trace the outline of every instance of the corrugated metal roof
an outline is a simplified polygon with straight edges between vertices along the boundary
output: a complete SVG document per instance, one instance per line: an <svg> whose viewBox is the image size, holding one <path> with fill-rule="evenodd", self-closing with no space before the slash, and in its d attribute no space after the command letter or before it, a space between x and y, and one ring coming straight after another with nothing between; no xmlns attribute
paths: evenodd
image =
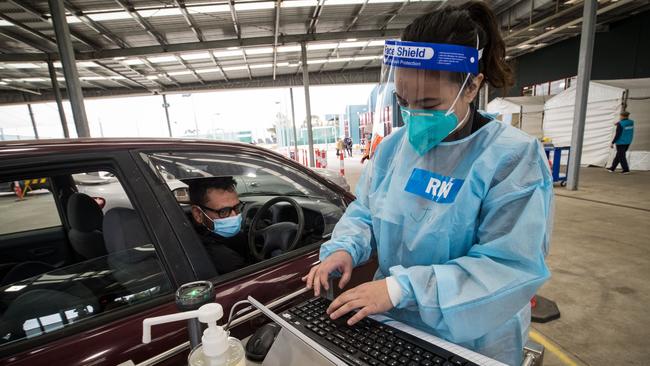
<svg viewBox="0 0 650 366"><path fill-rule="evenodd" d="M205 82L225 80L220 67L228 79L249 78L249 67L252 78L273 76L273 37L275 33L275 0L236 0L233 14L227 0L122 0L152 27L147 30L115 1L95 0L65 0L73 45L78 54L78 68L83 87L93 89L122 89L135 88L160 89L198 83L195 71ZM439 6L442 1L355 0L325 0L314 29L309 29L319 0L285 0L281 2L278 34L281 40L286 36L312 34L307 37L309 66L314 72L356 69L379 66L385 32L398 33L415 18ZM0 62L0 89L10 90L14 88L46 90L51 88L47 67L43 51L55 54L57 50L54 44L47 40L55 38L49 15L48 1L44 0L6 0L0 3L0 14L9 19L0 19L0 58L24 61ZM552 15L554 20L546 22L545 28L558 26L581 16L578 4L564 4L554 9L555 5L538 0L530 16L504 20L516 5L521 7L521 2L498 0L491 3L499 13L506 41L512 55L530 51L517 46L540 34L539 30L524 32L530 21L539 22ZM300 44L279 42L277 50L276 71L278 75L299 73L300 69ZM633 9L649 8L647 1L629 1L625 4L598 18L599 24L617 19ZM196 51L199 40L177 4L183 4L203 41L214 42L230 40L229 46L211 48L214 60L206 50ZM544 43L550 43L575 35L580 28L568 28L549 37ZM138 49L137 55L114 57L102 56L106 50L120 50L123 45L127 49L119 55ZM167 45L192 45L172 54L164 52ZM268 41L255 41L255 46L231 48L260 37L267 37ZM165 44L161 45L149 32L156 32L164 38ZM339 34L333 41L310 41L324 38L329 34ZM611 5L613 0L599 2L601 7ZM147 46L157 46L157 50L146 52ZM373 31L370 36L360 31ZM20 23L23 28L11 23Z"/></svg>

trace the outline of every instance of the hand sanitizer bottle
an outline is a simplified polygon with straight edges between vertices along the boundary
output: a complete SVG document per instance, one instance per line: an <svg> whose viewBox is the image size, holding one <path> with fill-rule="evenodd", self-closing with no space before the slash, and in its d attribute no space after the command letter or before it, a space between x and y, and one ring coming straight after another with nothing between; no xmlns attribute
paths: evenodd
<svg viewBox="0 0 650 366"><path fill-rule="evenodd" d="M143 321L143 343L149 343L151 340L151 326L166 323L194 318L198 318L199 321L207 324L208 328L204 331L201 344L191 352L188 358L188 364L191 366L245 366L245 353L242 343L238 339L228 336L228 333L222 327L217 325L217 321L223 316L223 310L220 304L210 303L202 306L197 310L184 312L152 318L148 318Z"/></svg>

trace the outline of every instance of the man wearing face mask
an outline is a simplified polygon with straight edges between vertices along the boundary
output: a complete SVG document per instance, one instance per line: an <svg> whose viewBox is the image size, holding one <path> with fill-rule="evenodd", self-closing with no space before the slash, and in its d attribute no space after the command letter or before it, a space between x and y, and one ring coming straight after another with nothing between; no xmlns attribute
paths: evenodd
<svg viewBox="0 0 650 366"><path fill-rule="evenodd" d="M236 190L236 181L230 176L224 177L215 177L197 178L184 180L184 183L188 184L190 200L192 204L191 210L194 227L203 243L219 274L224 274L246 266L247 241L241 230L243 204L239 199Z"/></svg>
<svg viewBox="0 0 650 366"><path fill-rule="evenodd" d="M405 126L382 139L357 184L356 197L337 224L329 241L321 246L320 260L303 279L318 297L322 288L329 289L328 276L333 272L341 272L340 289L350 281L352 268L366 261L376 252L379 264L374 280L345 291L334 300L327 311L333 320L353 310L358 310L347 322L352 325L367 315L386 312L395 319L510 365L520 365L531 319L530 299L550 275L545 260L550 239L553 194L551 175L542 146L536 139L513 127L495 120L477 110L473 103L482 85L487 82L494 88L503 88L512 83L511 71L505 60L505 47L495 15L485 2L471 1L458 6L443 6L418 18L405 29L400 40L386 40L375 116L380 116L395 93ZM382 121L375 119L374 126L383 127Z"/></svg>

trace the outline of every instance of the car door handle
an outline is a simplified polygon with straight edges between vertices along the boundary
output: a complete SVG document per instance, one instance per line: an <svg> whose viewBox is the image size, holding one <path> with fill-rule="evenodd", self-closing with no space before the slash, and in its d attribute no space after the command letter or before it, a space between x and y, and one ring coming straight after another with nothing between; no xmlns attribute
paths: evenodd
<svg viewBox="0 0 650 366"><path fill-rule="evenodd" d="M36 248L29 251L30 254L35 257L42 257L50 255L55 253L56 251L55 249L48 247L42 247L40 248Z"/></svg>

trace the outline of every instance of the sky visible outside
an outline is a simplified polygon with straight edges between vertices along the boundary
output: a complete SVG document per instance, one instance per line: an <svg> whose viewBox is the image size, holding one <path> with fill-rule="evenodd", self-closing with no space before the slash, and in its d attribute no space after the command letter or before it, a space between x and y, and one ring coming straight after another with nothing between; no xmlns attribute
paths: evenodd
<svg viewBox="0 0 650 366"><path fill-rule="evenodd" d="M174 137L193 136L197 127L201 136L214 130L233 131L253 131L254 137L267 137L266 129L272 127L278 112L282 113L291 118L291 107L289 93L289 88L267 88L263 89L244 89L183 94L168 94L167 99L169 106L170 120ZM98 99L85 99L85 105L92 137L168 137L168 131L163 104L162 96L129 97ZM323 118L325 114L342 114L346 105L365 104L374 84L352 84L335 86L314 86L310 88L312 114ZM34 134L26 105L0 106L0 138L14 139L16 135L26 138L32 138ZM57 109L55 103L38 103L32 105L40 138L59 138L63 136ZM306 118L303 87L293 87L296 123L299 127ZM72 136L76 134L69 104L65 102L68 125Z"/></svg>

